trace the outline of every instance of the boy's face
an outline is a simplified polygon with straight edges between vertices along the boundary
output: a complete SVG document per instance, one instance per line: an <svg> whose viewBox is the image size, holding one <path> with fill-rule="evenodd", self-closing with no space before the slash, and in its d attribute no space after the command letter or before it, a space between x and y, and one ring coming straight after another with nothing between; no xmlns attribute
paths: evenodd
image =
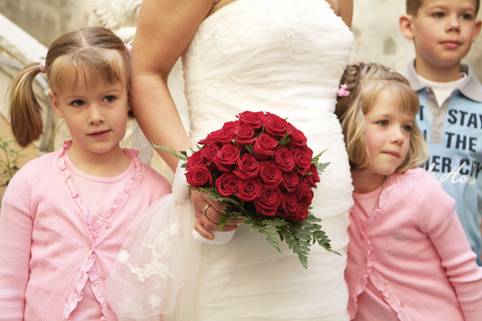
<svg viewBox="0 0 482 321"><path fill-rule="evenodd" d="M454 66L458 66L461 60L469 51L473 42L475 41L479 33L481 25L480 21L476 21L476 5L474 0L425 0L419 9L416 16L402 16L400 19L400 27L403 33L406 37L414 42L417 58L417 64L420 63L437 68L449 68Z"/></svg>

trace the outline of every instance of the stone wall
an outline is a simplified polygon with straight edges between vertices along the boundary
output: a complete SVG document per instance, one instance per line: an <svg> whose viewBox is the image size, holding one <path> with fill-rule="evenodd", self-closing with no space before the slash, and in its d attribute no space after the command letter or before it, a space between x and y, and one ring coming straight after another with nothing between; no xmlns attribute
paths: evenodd
<svg viewBox="0 0 482 321"><path fill-rule="evenodd" d="M0 0L0 12L33 36L45 45L49 44L59 35L65 32L79 27L85 25L89 15L92 2L97 0Z"/></svg>

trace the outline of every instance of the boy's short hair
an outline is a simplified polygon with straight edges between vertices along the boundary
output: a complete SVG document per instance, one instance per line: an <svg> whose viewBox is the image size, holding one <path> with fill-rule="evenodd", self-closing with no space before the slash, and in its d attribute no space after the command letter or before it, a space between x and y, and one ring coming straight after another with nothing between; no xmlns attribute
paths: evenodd
<svg viewBox="0 0 482 321"><path fill-rule="evenodd" d="M406 13L410 15L416 16L420 7L423 5L424 1L428 1L426 0L406 0ZM480 0L473 0L475 1L476 9L476 15L478 12L480 4Z"/></svg>

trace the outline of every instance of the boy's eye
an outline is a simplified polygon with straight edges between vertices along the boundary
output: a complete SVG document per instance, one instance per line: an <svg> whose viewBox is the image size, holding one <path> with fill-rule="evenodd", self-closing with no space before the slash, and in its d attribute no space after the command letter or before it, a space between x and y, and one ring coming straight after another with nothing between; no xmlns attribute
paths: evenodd
<svg viewBox="0 0 482 321"><path fill-rule="evenodd" d="M116 96L112 95L108 95L104 97L103 100L104 102L109 103L114 102L117 98Z"/></svg>
<svg viewBox="0 0 482 321"><path fill-rule="evenodd" d="M442 11L436 11L432 13L431 16L435 18L443 18L445 15L446 14Z"/></svg>
<svg viewBox="0 0 482 321"><path fill-rule="evenodd" d="M85 103L85 101L80 99L77 99L70 102L70 104L71 106L76 107L80 107L84 105Z"/></svg>
<svg viewBox="0 0 482 321"><path fill-rule="evenodd" d="M471 13L465 13L461 15L462 19L472 21L470 20L474 20L474 15Z"/></svg>

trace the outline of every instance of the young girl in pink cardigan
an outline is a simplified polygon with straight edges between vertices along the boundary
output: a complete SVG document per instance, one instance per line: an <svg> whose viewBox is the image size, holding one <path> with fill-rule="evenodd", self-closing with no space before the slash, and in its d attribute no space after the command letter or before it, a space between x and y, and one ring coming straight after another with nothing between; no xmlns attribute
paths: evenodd
<svg viewBox="0 0 482 321"><path fill-rule="evenodd" d="M348 261L345 275L349 289L349 312L352 320L363 321L413 321L426 320L449 321L482 321L482 270L475 264L475 256L470 249L454 210L454 202L442 189L439 183L418 166L426 159L426 147L414 119L420 105L416 93L411 90L407 81L399 73L380 65L362 63L348 66L342 78L336 112L341 121L350 161L354 186L354 205L350 214Z"/></svg>
<svg viewBox="0 0 482 321"><path fill-rule="evenodd" d="M65 121L72 138L60 151L44 155L26 164L12 179L2 201L0 217L0 321L50 321L71 320L82 321L117 320L105 296L105 284L123 242L131 227L141 219L141 213L162 195L169 193L170 188L166 180L149 167L142 164L134 150L123 149L118 145L125 133L128 116L129 57L124 43L108 29L92 27L66 34L56 39L49 48L45 63L27 65L13 81L11 95L11 119L13 132L20 145L25 146L38 138L42 130L40 107L32 90L33 78L40 73L45 73L50 87L49 94L55 113Z"/></svg>

